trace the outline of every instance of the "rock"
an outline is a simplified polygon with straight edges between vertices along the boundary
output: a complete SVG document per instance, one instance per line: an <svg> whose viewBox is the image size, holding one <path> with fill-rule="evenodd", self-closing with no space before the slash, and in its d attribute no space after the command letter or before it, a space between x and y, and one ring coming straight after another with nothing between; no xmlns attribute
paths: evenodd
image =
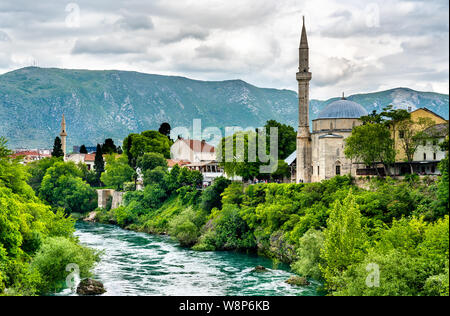
<svg viewBox="0 0 450 316"><path fill-rule="evenodd" d="M306 286L310 285L310 282L308 282L307 278L298 276L292 276L287 280L285 282L291 285L300 286Z"/></svg>
<svg viewBox="0 0 450 316"><path fill-rule="evenodd" d="M96 217L97 213L94 211L93 211L89 213L88 216L83 219L83 221L90 222L94 222L96 221Z"/></svg>
<svg viewBox="0 0 450 316"><path fill-rule="evenodd" d="M257 266L251 271L258 272L266 272L268 271L265 267L261 266Z"/></svg>
<svg viewBox="0 0 450 316"><path fill-rule="evenodd" d="M77 288L77 294L82 295L98 295L102 294L106 292L106 290L101 282L91 279L85 279L80 282L80 283Z"/></svg>

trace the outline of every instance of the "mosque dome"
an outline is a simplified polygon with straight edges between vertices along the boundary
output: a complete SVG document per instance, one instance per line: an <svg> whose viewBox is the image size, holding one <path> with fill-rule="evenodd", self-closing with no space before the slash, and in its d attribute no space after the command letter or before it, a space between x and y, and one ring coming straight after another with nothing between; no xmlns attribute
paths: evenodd
<svg viewBox="0 0 450 316"><path fill-rule="evenodd" d="M349 119L354 118L358 118L368 115L368 112L359 104L355 102L343 98L339 100L331 103L318 114L318 119L330 119L345 118Z"/></svg>

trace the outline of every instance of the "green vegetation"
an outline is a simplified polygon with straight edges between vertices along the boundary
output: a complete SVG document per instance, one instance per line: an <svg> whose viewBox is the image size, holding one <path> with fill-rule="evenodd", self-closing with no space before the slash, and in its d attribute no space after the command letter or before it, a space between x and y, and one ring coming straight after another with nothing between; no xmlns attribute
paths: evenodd
<svg viewBox="0 0 450 316"><path fill-rule="evenodd" d="M170 158L170 147L172 143L166 136L156 131L149 130L141 133L142 134L130 134L124 139L123 144L124 152L128 158L129 164L131 167L136 168L137 163L138 159L146 153L158 153L162 154L166 158Z"/></svg>
<svg viewBox="0 0 450 316"><path fill-rule="evenodd" d="M74 221L71 217L67 217L62 209L55 207L53 209L38 198L30 185L26 182L30 177L28 169L15 160L9 158L10 152L6 146L6 140L0 137L0 295L27 295L44 294L61 289L68 272L65 271L65 263L78 263L82 272L81 276L85 276L98 258L97 254L92 251L77 244L77 239L73 236L74 228ZM34 164L37 169L35 173L34 181L42 176L42 170L47 169L43 182L63 170L67 172L66 179L74 166L69 166L67 170L61 166L62 162L57 159L50 159L44 163ZM48 184L43 184L40 189L45 188Z"/></svg>
<svg viewBox="0 0 450 316"><path fill-rule="evenodd" d="M52 154L51 152L52 157L58 158L59 157L63 157L64 155L64 153L62 149L62 143L60 138L58 137L56 137L54 141L53 149Z"/></svg>
<svg viewBox="0 0 450 316"><path fill-rule="evenodd" d="M48 168L42 181L39 193L39 197L50 204L54 208L60 207L65 209L67 213L76 212L84 213L95 209L97 197L95 190L90 187L86 182L81 179L83 175L80 169L72 162L56 162L52 167Z"/></svg>
<svg viewBox="0 0 450 316"><path fill-rule="evenodd" d="M128 182L132 180L134 174L134 170L128 164L127 157L123 156L116 157L115 155L108 155L106 158L106 172L102 172L100 179L106 186L115 188L122 191L124 183Z"/></svg>
<svg viewBox="0 0 450 316"><path fill-rule="evenodd" d="M164 171L163 179L146 186L144 191L125 193L125 206L111 211L99 210L98 219L104 222L113 222L130 229L152 233L168 233L182 245L200 251L227 250L254 251L291 264L294 271L304 277L322 280L330 295L448 295L448 211L435 211L436 200L447 197L439 197L439 187L447 180L443 176L439 182L431 185L426 179L409 182L400 182L389 179L369 181L366 189L356 187L349 176L338 177L318 183L306 184L258 184L245 187L239 183L230 183L225 179L219 179L209 188L199 192L193 172L183 168L175 167L170 172ZM379 287L369 287L366 283L370 267L379 267Z"/></svg>

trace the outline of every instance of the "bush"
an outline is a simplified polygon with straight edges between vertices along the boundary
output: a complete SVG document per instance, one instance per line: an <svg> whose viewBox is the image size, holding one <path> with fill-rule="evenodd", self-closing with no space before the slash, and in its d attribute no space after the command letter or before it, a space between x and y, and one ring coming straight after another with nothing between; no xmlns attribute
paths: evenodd
<svg viewBox="0 0 450 316"><path fill-rule="evenodd" d="M198 227L194 224L192 220L196 217L196 215L192 208L188 208L170 222L169 229L169 234L178 240L182 246L191 246L195 244L200 234Z"/></svg>
<svg viewBox="0 0 450 316"><path fill-rule="evenodd" d="M203 210L210 212L214 208L222 208L221 195L224 191L231 183L231 181L223 177L218 177L214 182L214 183L203 191L200 201L200 205Z"/></svg>
<svg viewBox="0 0 450 316"><path fill-rule="evenodd" d="M37 291L44 293L56 292L65 287L65 279L69 273L65 270L67 265L71 263L77 264L80 270L80 277L84 278L90 275L89 271L99 259L99 254L92 250L79 245L73 241L63 237L52 237L45 240L41 248L33 259L31 266L32 270L39 272L42 280Z"/></svg>
<svg viewBox="0 0 450 316"><path fill-rule="evenodd" d="M297 273L305 277L310 277L319 280L322 276L321 272L320 267L325 265L325 261L321 257L321 253L324 243L324 236L322 231L311 229L300 238L299 245L297 252L297 256L299 259L292 265L292 269Z"/></svg>

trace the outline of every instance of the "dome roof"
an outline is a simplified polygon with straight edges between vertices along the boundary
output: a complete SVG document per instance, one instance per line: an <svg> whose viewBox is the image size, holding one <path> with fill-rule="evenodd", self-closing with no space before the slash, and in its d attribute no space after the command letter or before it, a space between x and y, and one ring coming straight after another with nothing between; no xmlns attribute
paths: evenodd
<svg viewBox="0 0 450 316"><path fill-rule="evenodd" d="M368 112L359 104L344 98L337 101L331 103L318 114L318 119L325 119L346 118L358 118L368 115Z"/></svg>

